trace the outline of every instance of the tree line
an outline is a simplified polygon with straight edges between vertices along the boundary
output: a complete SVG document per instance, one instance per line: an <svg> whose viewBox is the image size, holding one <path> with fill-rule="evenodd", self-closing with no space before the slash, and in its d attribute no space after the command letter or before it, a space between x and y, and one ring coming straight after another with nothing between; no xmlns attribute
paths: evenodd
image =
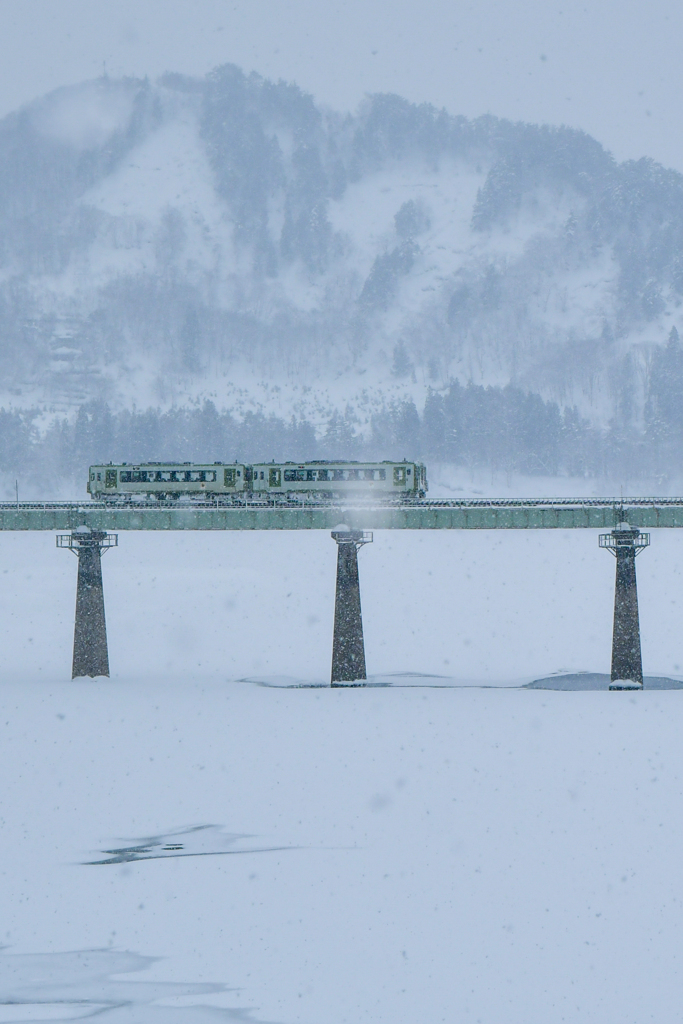
<svg viewBox="0 0 683 1024"><path fill-rule="evenodd" d="M626 481L656 474L665 479L683 466L683 347L674 333L655 358L643 430L614 426L599 431L575 411L513 386L499 387L452 383L446 388L430 392L421 412L408 400L377 411L363 428L352 409L332 415L322 431L304 418L283 419L252 411L239 418L230 411L219 411L210 400L194 408L113 412L105 405L85 403L74 419L56 419L46 427L40 410L0 410L0 469L7 487L18 479L27 493L44 496L82 490L89 464L151 461L242 462L329 459L413 459L529 475L621 478Z"/></svg>

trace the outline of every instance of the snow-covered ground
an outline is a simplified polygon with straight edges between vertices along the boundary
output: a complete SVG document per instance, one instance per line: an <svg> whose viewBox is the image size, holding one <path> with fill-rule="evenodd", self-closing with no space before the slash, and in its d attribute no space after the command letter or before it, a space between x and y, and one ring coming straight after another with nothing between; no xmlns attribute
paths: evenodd
<svg viewBox="0 0 683 1024"><path fill-rule="evenodd" d="M125 534L103 561L112 680L70 681L76 559L54 547L53 534L0 534L0 622L3 656L0 674L0 820L3 842L0 924L0 1022L80 1018L104 1006L104 1020L133 1022L214 1020L219 1005L253 1021L353 1024L546 1024L558 1021L617 1024L679 1019L683 838L678 820L683 788L681 692L612 693L527 691L520 684L555 671L609 670L614 565L591 530L570 532L379 532L359 556L368 670L390 686L343 690L295 685L329 680L336 547L326 533ZM683 535L660 530L638 561L644 669L649 674L683 676L680 585L683 568Z"/></svg>

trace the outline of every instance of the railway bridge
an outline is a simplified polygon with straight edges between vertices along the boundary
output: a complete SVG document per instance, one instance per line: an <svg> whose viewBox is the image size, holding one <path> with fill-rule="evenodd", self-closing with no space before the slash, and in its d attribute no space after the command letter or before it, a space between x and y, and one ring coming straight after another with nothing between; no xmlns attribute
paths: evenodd
<svg viewBox="0 0 683 1024"><path fill-rule="evenodd" d="M55 531L57 546L69 549L79 556L72 677L109 675L109 666L100 555L107 549L118 545L118 531L249 530L329 530L338 547L331 686L360 685L366 677L357 552L365 544L371 542L373 530L495 530L582 529L603 530L599 544L616 556L616 571L611 690L643 688L635 566L635 556L649 544L649 529L683 527L683 498L579 498L457 501L423 500L400 504L385 504L246 501L232 504L207 501L130 500L111 504L93 501L75 502L0 502L0 531Z"/></svg>

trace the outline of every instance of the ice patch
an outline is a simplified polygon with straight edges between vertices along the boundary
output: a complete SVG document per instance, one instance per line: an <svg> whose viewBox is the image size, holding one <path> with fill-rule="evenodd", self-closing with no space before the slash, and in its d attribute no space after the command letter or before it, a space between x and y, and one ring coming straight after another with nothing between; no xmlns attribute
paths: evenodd
<svg viewBox="0 0 683 1024"><path fill-rule="evenodd" d="M209 856L245 853L280 851L291 847L238 846L251 837L239 834L225 834L219 826L211 825L202 825L174 830L168 833L129 841L134 845L102 850L108 855L105 859L83 862L92 865L102 865L117 864L174 857Z"/></svg>
<svg viewBox="0 0 683 1024"><path fill-rule="evenodd" d="M527 689L569 690L578 691L619 689L624 690L642 689L649 690L672 690L683 689L683 681L667 677L644 677L643 686L633 681L617 680L612 682L609 674L605 673L580 672L553 675L549 677L538 679L526 685Z"/></svg>
<svg viewBox="0 0 683 1024"><path fill-rule="evenodd" d="M0 955L0 1023L11 1024L27 1021L77 1020L96 1015L116 1024L146 1024L150 1022L188 1024L207 1021L241 1021L254 1020L247 1011L230 1009L216 1005L219 1001L225 1003L229 987L219 983L194 983L123 980L117 976L148 970L158 959L124 951L95 949L51 954Z"/></svg>

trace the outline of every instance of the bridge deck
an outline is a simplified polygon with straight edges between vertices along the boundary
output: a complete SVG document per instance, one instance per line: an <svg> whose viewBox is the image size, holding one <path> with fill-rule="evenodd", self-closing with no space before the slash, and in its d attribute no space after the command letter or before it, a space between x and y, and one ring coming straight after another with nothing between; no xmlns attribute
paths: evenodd
<svg viewBox="0 0 683 1024"><path fill-rule="evenodd" d="M109 531L146 530L331 530L342 522L354 529L370 530L393 529L611 529L624 517L630 525L643 529L683 527L683 498L666 498L578 499L548 499L449 501L432 500L397 506L350 504L291 504L271 506L254 502L244 506L147 502L107 505L93 501L0 503L0 531L67 531L82 526Z"/></svg>

